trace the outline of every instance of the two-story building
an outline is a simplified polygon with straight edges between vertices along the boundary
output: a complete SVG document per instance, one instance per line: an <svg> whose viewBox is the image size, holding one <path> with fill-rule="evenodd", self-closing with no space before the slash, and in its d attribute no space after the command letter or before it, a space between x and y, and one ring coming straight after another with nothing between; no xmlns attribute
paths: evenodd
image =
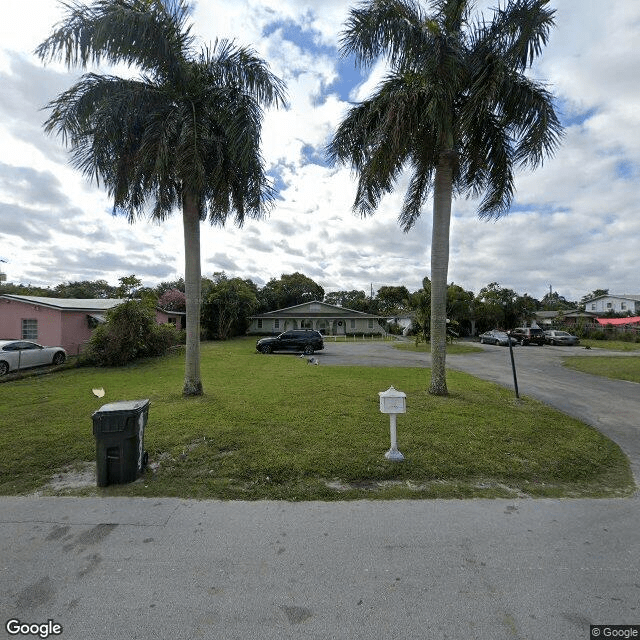
<svg viewBox="0 0 640 640"><path fill-rule="evenodd" d="M587 301L585 305L585 311L593 314L600 315L611 313L615 313L628 314L632 316L640 315L640 295L620 295L608 294L593 298Z"/></svg>

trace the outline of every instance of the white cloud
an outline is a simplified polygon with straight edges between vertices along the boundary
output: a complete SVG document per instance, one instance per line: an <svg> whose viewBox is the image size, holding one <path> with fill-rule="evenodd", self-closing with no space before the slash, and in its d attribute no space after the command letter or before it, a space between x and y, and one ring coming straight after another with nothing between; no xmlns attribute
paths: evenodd
<svg viewBox="0 0 640 640"><path fill-rule="evenodd" d="M539 170L518 175L515 209L499 222L478 221L472 201L458 200L453 207L449 280L475 291L493 281L540 298L550 286L569 299L578 299L595 288L638 294L635 239L640 235L637 194L640 160L640 53L635 38L640 24L640 2L612 2L605 9L595 0L557 0L557 28L533 75L548 80L568 125L561 149ZM265 114L262 151L270 171L277 178L280 196L268 220L247 222L242 229L202 226L202 261L205 275L221 270L262 283L282 274L300 270L328 290L377 288L383 285L404 285L415 291L429 272L431 203L426 203L422 218L408 234L401 231L396 223L406 175L372 218L360 219L351 212L356 183L348 168L327 167L323 148L348 107L348 102L365 98L383 77L384 65L378 64L362 79L338 57L338 40L350 3L340 0L221 0L214 3L201 0L195 6L193 31L206 43L223 36L253 47L287 83L290 108ZM178 212L161 226L143 220L130 225L122 218L113 218L107 195L68 166L68 157L57 140L42 133L43 106L74 79L58 64L44 66L31 54L62 15L58 4L50 0L21 1L3 0L3 19L0 29L0 232L1 256L10 281L54 286L62 281L104 278L115 285L119 277L134 273L149 285L183 275L182 221ZM479 3L482 8L496 4L488 1Z"/></svg>

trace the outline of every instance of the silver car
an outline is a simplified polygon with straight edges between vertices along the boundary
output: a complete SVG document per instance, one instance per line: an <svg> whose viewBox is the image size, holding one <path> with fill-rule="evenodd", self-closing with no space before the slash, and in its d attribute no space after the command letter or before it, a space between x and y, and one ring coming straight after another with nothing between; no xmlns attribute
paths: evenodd
<svg viewBox="0 0 640 640"><path fill-rule="evenodd" d="M510 340L512 345L517 342L514 338L510 338L506 332L495 329L484 333L480 335L479 339L481 344L491 344L503 346L508 346Z"/></svg>
<svg viewBox="0 0 640 640"><path fill-rule="evenodd" d="M565 331L555 330L545 330L545 343L553 345L570 345L570 346L579 344L579 338Z"/></svg>
<svg viewBox="0 0 640 640"><path fill-rule="evenodd" d="M66 358L66 351L61 347L46 347L31 341L21 340L0 340L0 377L11 371L27 368L46 365L59 365L65 362Z"/></svg>

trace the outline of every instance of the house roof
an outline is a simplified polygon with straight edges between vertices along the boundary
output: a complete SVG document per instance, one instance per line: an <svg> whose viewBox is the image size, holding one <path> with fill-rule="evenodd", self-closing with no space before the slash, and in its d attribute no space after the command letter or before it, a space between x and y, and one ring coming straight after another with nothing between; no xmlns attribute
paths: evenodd
<svg viewBox="0 0 640 640"><path fill-rule="evenodd" d="M591 302L605 298L613 298L627 300L632 300L640 303L640 295L632 294L621 294L623 295L615 294L607 294L599 296L586 300L587 303Z"/></svg>
<svg viewBox="0 0 640 640"><path fill-rule="evenodd" d="M617 325L640 324L640 316L635 317L617 318L596 318L597 322L602 325Z"/></svg>
<svg viewBox="0 0 640 640"><path fill-rule="evenodd" d="M313 301L289 307L251 316L252 319L269 318L356 318L373 318L377 319L384 316L370 314L318 301Z"/></svg>
<svg viewBox="0 0 640 640"><path fill-rule="evenodd" d="M109 310L127 301L126 299L72 299L6 294L2 294L0 299L4 299L29 304L39 305L64 311L81 311L96 312Z"/></svg>

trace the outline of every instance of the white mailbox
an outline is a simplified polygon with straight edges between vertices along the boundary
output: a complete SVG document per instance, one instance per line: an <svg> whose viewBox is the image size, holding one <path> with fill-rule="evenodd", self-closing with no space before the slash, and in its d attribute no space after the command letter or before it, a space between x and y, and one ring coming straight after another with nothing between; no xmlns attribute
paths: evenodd
<svg viewBox="0 0 640 640"><path fill-rule="evenodd" d="M387 414L393 414L406 413L406 393L396 390L392 385L387 391L379 392L380 402L380 412Z"/></svg>
<svg viewBox="0 0 640 640"><path fill-rule="evenodd" d="M391 447L385 454L385 458L392 461L400 461L404 460L404 456L397 448L397 426L396 422L397 414L406 413L406 393L396 390L392 385L387 391L379 392L380 404L380 411L384 414L390 414L390 427Z"/></svg>

